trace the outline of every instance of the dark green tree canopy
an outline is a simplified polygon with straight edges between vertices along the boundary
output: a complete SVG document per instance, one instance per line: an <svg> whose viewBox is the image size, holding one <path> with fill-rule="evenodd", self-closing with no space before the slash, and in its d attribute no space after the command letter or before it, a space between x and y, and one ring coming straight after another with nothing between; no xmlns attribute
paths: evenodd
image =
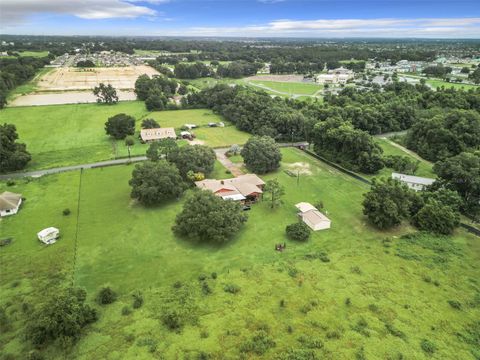
<svg viewBox="0 0 480 360"><path fill-rule="evenodd" d="M160 127L159 123L155 120L151 118L143 119L141 125L142 129L149 129L160 128Z"/></svg>
<svg viewBox="0 0 480 360"><path fill-rule="evenodd" d="M480 215L480 150L474 153L468 152L464 152L458 155L436 163L433 168L435 173L439 176L441 184L448 188L457 192L461 197L463 202L461 208L462 212L474 216Z"/></svg>
<svg viewBox="0 0 480 360"><path fill-rule="evenodd" d="M171 152L168 156L169 161L176 165L182 177L187 178L188 171L192 171L195 173L202 173L206 175L210 174L213 170L216 158L215 153L210 147L199 145L195 145L193 146L186 146L178 148L178 150Z"/></svg>
<svg viewBox="0 0 480 360"><path fill-rule="evenodd" d="M196 190L188 198L185 202L182 212L177 215L174 225L172 229L176 235L193 241L214 243L221 244L231 240L247 220L247 216L240 203L228 200L224 200L209 191Z"/></svg>
<svg viewBox="0 0 480 360"><path fill-rule="evenodd" d="M412 219L413 224L421 230L447 235L451 234L455 228L459 225L460 219L459 212L455 210L451 207L431 198Z"/></svg>
<svg viewBox="0 0 480 360"><path fill-rule="evenodd" d="M18 136L15 125L6 123L0 126L0 173L8 171L14 171L23 169L31 159L31 155L26 149L26 145L21 143L17 143Z"/></svg>
<svg viewBox="0 0 480 360"><path fill-rule="evenodd" d="M107 134L118 140L123 139L128 135L134 135L135 131L135 119L131 116L121 113L109 118L105 125L105 130Z"/></svg>
<svg viewBox="0 0 480 360"><path fill-rule="evenodd" d="M281 153L274 139L267 136L254 136L249 139L241 151L241 156L243 157L245 164L250 171L260 174L264 174L275 170L279 168L282 157Z"/></svg>
<svg viewBox="0 0 480 360"><path fill-rule="evenodd" d="M99 86L94 87L93 94L98 97L97 98L97 102L99 103L103 103L111 105L111 104L115 104L117 103L119 99L116 90L111 84L105 85L104 83L100 83Z"/></svg>
<svg viewBox="0 0 480 360"><path fill-rule="evenodd" d="M354 129L353 125L338 118L332 118L326 121L317 123L315 126L313 138L315 152L320 155L332 161L351 169L369 174L375 173L383 167L382 155L383 151L379 145L375 142L373 137L364 131Z"/></svg>
<svg viewBox="0 0 480 360"><path fill-rule="evenodd" d="M86 297L86 292L81 289L69 288L69 289L53 292L53 296L42 306L36 312L34 316L30 317L30 322L27 327L27 335L35 346L41 346L49 344L58 339L68 339L63 344L72 344L79 339L85 326L97 320L97 312L85 303Z"/></svg>
<svg viewBox="0 0 480 360"><path fill-rule="evenodd" d="M286 228L286 234L289 239L296 241L307 241L310 237L311 233L311 229L303 222L299 222L288 225Z"/></svg>
<svg viewBox="0 0 480 360"><path fill-rule="evenodd" d="M418 196L414 191L409 189L406 185L394 179L389 178L379 181L375 179L369 192L364 195L363 208L363 212L368 218L370 222L380 229L387 229L400 224L402 220L407 219L410 217L414 203L414 198Z"/></svg>
<svg viewBox="0 0 480 360"><path fill-rule="evenodd" d="M178 198L183 193L185 186L177 168L173 165L164 160L160 160L156 162L147 161L136 165L132 173L132 178L129 182L132 188L131 197L136 199L144 205L155 205L170 199Z"/></svg>
<svg viewBox="0 0 480 360"><path fill-rule="evenodd" d="M165 139L161 139L158 141L152 142L146 152L147 158L152 161L157 161L163 158L169 160L172 154L176 153L178 149L177 142L173 139L167 138Z"/></svg>

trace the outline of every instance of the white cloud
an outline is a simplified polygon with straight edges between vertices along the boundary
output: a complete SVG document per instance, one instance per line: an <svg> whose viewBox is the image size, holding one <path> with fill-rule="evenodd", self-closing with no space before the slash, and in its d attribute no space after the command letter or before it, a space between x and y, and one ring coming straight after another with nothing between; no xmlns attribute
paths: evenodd
<svg viewBox="0 0 480 360"><path fill-rule="evenodd" d="M182 33L186 35L210 36L283 37L287 36L310 37L424 37L480 37L480 18L427 18L411 19L382 18L378 19L329 19L307 20L295 20L281 19L272 21L266 24L252 25L241 27L199 27L183 30Z"/></svg>
<svg viewBox="0 0 480 360"><path fill-rule="evenodd" d="M119 0L20 0L1 0L0 7L0 23L4 26L20 25L23 22L30 16L37 14L56 14L73 15L85 19L133 18L144 16L154 16L158 13L150 7L133 4L133 2L140 2L136 0L125 1ZM150 0L145 2L156 3L165 2L164 0Z"/></svg>

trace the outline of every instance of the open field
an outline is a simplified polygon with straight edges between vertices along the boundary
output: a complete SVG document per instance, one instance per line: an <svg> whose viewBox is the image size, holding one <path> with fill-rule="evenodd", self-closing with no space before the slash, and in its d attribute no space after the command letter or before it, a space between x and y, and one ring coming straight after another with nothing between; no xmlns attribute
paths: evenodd
<svg viewBox="0 0 480 360"><path fill-rule="evenodd" d="M261 356L246 352L246 358L274 359L292 348L317 354L320 359L352 359L362 352L367 359L405 358L410 359L473 359L474 343L468 344L457 334L467 334L467 327L479 319L480 311L474 300L480 289L480 245L478 239L459 230L454 237L437 239L429 235L407 240L398 236L413 230L406 225L389 232L380 232L367 225L361 211L362 194L367 187L294 149L283 149L283 168L264 179L277 178L286 188L284 205L272 211L267 202L256 204L249 213L249 220L235 240L224 246L195 245L174 237L170 229L184 199L153 208L145 208L130 200L128 181L133 166L121 166L55 175L27 182L23 180L8 190L22 193L28 200L17 215L1 220L0 238L13 237L12 244L0 249L2 272L0 279L1 301L13 323L11 330L0 334L3 353L18 354L22 347L22 304L38 305L45 288L52 289L73 279L75 285L85 287L91 302L98 288L108 283L120 294L119 300L112 305L99 308L100 320L89 328L81 340L68 355L50 349L45 356L49 359L111 359L198 358L202 352L214 359L239 359L243 345L255 335L266 334L275 344ZM333 224L330 230L314 233L309 243L296 243L286 240L283 228L296 220L295 202L304 201L315 203L322 200ZM171 333L159 319L170 298L187 318L183 331ZM34 234L44 226L59 226L63 235L56 245L41 247ZM131 306L132 291L141 291L146 299L143 307L126 316L121 315L122 306ZM309 169L311 175L302 175L299 182L282 171L298 163ZM435 353L428 357L419 346L424 338L436 346ZM281 254L273 250L274 243L287 241L287 250ZM240 293L228 294L222 289L229 284L239 285ZM460 311L451 307L447 300L458 300L462 305ZM207 283L212 292L206 295L201 292L203 282ZM73 211L67 218L60 213L67 206ZM171 286L179 280L182 285L178 290ZM177 301L179 296L188 300L181 305ZM72 263L76 241L76 264ZM206 280L198 281L200 274L206 274Z"/></svg>
<svg viewBox="0 0 480 360"><path fill-rule="evenodd" d="M46 92L27 94L18 97L9 103L9 107L28 106L55 105L85 103L96 103L97 97L90 91L66 91L62 92ZM131 101L136 100L136 94L132 91L128 91L118 90L117 93L119 101Z"/></svg>
<svg viewBox="0 0 480 360"><path fill-rule="evenodd" d="M323 86L318 84L310 83L281 82L271 81L255 80L251 80L250 83L262 86L272 90L280 92L289 94L312 95L316 94L319 91L323 89Z"/></svg>
<svg viewBox="0 0 480 360"><path fill-rule="evenodd" d="M444 81L445 80L427 78L423 76L414 75L406 74L401 74L401 76L420 80L421 79L425 79L426 83L435 89L443 86L446 88L462 89L463 88L464 90L475 89L480 88L480 85L466 84L450 82Z"/></svg>
<svg viewBox="0 0 480 360"><path fill-rule="evenodd" d="M303 80L303 75L292 74L280 75L270 74L266 74L264 75L257 75L245 78L246 81L262 81L283 82L288 82L301 83Z"/></svg>
<svg viewBox="0 0 480 360"><path fill-rule="evenodd" d="M13 107L5 109L0 112L0 123L8 122L16 125L21 142L25 142L29 151L33 157L26 170L40 169L93 162L123 157L128 155L127 149L122 140L116 141L112 140L105 134L104 125L108 118L119 113L125 113L132 116L137 120L136 128L139 133L142 119L148 117L155 118L163 128L171 126L179 128L186 123L194 123L201 125L211 122L218 122L222 119L207 109L152 112L146 110L143 102L133 101L131 102L122 102L112 106L93 104L56 105L32 107ZM241 144L247 141L249 134L240 131L224 120L226 126L222 128L201 128L194 131L198 139L210 146L228 146L235 143ZM137 141L131 150L133 155L144 155L148 146Z"/></svg>
<svg viewBox="0 0 480 360"><path fill-rule="evenodd" d="M41 77L38 83L38 91L83 90L92 89L101 83L110 84L118 89L133 89L135 82L139 76L143 74L152 75L158 74L158 72L149 66L142 65L138 66L116 67L82 69L76 68L57 68Z"/></svg>

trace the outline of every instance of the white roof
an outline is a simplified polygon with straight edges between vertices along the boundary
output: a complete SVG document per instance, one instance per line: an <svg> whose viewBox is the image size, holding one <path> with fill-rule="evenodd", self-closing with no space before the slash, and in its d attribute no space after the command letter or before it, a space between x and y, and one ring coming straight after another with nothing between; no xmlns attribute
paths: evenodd
<svg viewBox="0 0 480 360"><path fill-rule="evenodd" d="M396 179L405 182L424 185L430 185L434 183L435 179L421 177L408 175L399 173L392 173L392 179Z"/></svg>
<svg viewBox="0 0 480 360"><path fill-rule="evenodd" d="M37 235L40 237L44 237L52 233L60 232L58 231L60 230L54 227L49 227L40 231Z"/></svg>
<svg viewBox="0 0 480 360"><path fill-rule="evenodd" d="M194 124L193 124L185 124L184 126L188 128L194 128L198 126Z"/></svg>
<svg viewBox="0 0 480 360"><path fill-rule="evenodd" d="M230 195L222 196L222 199L226 200L230 200L237 201L243 200L247 199L241 194L232 194L234 195Z"/></svg>
<svg viewBox="0 0 480 360"><path fill-rule="evenodd" d="M191 133L187 131L181 131L181 134L179 135L184 136L191 135Z"/></svg>
<svg viewBox="0 0 480 360"><path fill-rule="evenodd" d="M307 212L311 210L317 210L312 204L305 202L301 202L295 205L295 207L303 213Z"/></svg>

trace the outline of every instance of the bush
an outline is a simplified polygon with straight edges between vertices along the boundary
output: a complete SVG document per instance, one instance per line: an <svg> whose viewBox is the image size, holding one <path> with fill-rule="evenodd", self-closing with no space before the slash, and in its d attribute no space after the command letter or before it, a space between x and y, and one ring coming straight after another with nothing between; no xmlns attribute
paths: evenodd
<svg viewBox="0 0 480 360"><path fill-rule="evenodd" d="M460 308L462 307L460 302L455 300L448 300L448 304L453 308L458 310L462 309Z"/></svg>
<svg viewBox="0 0 480 360"><path fill-rule="evenodd" d="M426 339L423 339L420 344L423 351L427 353L428 354L433 354L436 350L436 346L430 341Z"/></svg>
<svg viewBox="0 0 480 360"><path fill-rule="evenodd" d="M131 308L128 306L124 306L122 309L121 314L124 316L130 315L132 312Z"/></svg>
<svg viewBox="0 0 480 360"><path fill-rule="evenodd" d="M224 291L226 292L234 294L238 293L240 291L240 287L238 285L232 284L227 284L226 286L225 284Z"/></svg>
<svg viewBox="0 0 480 360"><path fill-rule="evenodd" d="M67 216L71 214L71 210L68 208L67 208L62 211L62 212L64 216Z"/></svg>
<svg viewBox="0 0 480 360"><path fill-rule="evenodd" d="M144 302L143 295L139 292L136 293L132 295L134 300L133 301L133 308L136 309L140 308L143 304Z"/></svg>
<svg viewBox="0 0 480 360"><path fill-rule="evenodd" d="M11 180L8 180L6 183L6 185L10 187L16 185L15 181Z"/></svg>
<svg viewBox="0 0 480 360"><path fill-rule="evenodd" d="M307 241L310 237L311 231L309 227L305 223L301 222L296 222L298 223L291 224L287 226L285 230L288 238L292 240L299 241L303 241L301 242Z"/></svg>
<svg viewBox="0 0 480 360"><path fill-rule="evenodd" d="M117 294L109 287L103 287L99 292L97 296L97 302L101 305L111 304L111 303L115 302L117 298Z"/></svg>
<svg viewBox="0 0 480 360"><path fill-rule="evenodd" d="M215 280L216 278L217 280L217 273L216 272L212 272L211 277L211 278Z"/></svg>
<svg viewBox="0 0 480 360"><path fill-rule="evenodd" d="M250 338L250 339L243 343L240 349L243 352L252 352L257 355L263 355L271 348L275 347L276 343L268 335L265 331L259 331Z"/></svg>

